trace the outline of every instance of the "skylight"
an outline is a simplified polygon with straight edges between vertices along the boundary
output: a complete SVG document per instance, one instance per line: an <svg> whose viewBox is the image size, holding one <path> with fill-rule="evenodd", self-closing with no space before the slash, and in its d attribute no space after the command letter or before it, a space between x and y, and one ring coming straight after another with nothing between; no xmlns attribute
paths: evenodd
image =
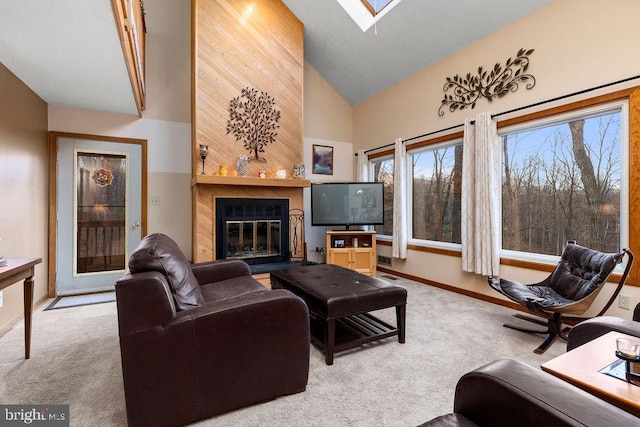
<svg viewBox="0 0 640 427"><path fill-rule="evenodd" d="M402 0L337 0L338 2L345 10L362 30L364 32L380 19Z"/></svg>
<svg viewBox="0 0 640 427"><path fill-rule="evenodd" d="M392 0L361 0L365 5L372 15L375 16L388 5L394 1Z"/></svg>

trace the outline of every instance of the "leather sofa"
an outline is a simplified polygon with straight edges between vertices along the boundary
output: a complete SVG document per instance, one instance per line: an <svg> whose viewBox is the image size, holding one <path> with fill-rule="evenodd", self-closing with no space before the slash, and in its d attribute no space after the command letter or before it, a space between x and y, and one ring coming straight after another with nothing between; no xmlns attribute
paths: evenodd
<svg viewBox="0 0 640 427"><path fill-rule="evenodd" d="M567 338L567 352L583 344L599 337L611 331L619 332L638 337L640 337L640 303L635 308L633 315L633 320L624 319L612 316L604 316L592 318L584 321L578 324L571 329Z"/></svg>
<svg viewBox="0 0 640 427"><path fill-rule="evenodd" d="M566 426L617 427L636 426L640 425L640 419L586 392L543 371L513 360L504 359L492 362L462 376L456 385L453 413L441 416L421 425L434 427L471 426L501 427L506 426L533 427L546 426Z"/></svg>
<svg viewBox="0 0 640 427"><path fill-rule="evenodd" d="M115 283L123 379L128 423L132 426L173 426L186 424L251 404L267 401L280 396L304 391L308 380L309 366L309 320L307 307L301 299L286 290L269 290L253 279L245 262L237 260L222 260L191 265L173 240L163 234L152 234L143 239L129 259L127 272Z"/></svg>

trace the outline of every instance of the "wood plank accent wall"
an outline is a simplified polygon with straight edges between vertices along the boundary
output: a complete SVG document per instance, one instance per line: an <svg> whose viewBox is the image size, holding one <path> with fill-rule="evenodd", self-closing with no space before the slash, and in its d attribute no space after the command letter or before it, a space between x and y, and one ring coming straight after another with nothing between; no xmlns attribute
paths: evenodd
<svg viewBox="0 0 640 427"><path fill-rule="evenodd" d="M303 25L280 0L192 0L192 145L193 262L202 262L215 259L215 197L265 198L289 198L291 208L303 208L302 186L286 185L289 180L282 180L282 185L257 183L255 178L246 178L247 185L239 184L235 175L235 163L240 154L250 155L241 142L225 132L229 115L229 104L232 98L240 96L243 88L253 88L269 94L275 101L275 106L281 113L276 141L266 147L262 156L267 160L266 164L249 163L250 177L257 177L259 169L264 169L269 177L273 177L276 170L285 169L290 178L294 164L303 163ZM209 152L202 177L202 161L199 154L199 144L208 144ZM230 177L205 178L215 176L220 165L227 165Z"/></svg>
<svg viewBox="0 0 640 427"><path fill-rule="evenodd" d="M244 147L242 141L236 141L233 135L225 133L229 114L229 103L232 98L240 96L243 88L250 87L267 93L275 99L275 106L281 113L276 141L266 147L263 156L268 163L260 165L250 162L250 176L257 176L259 169L264 168L270 177L277 169L285 168L290 175L293 165L303 161L302 127L303 89L303 25L280 0L193 0L192 6L193 52L193 173L201 173L202 165L198 148L201 143L209 145L209 155L205 163L205 171L207 175L215 174L220 165L226 165L232 174L239 154L250 154Z"/></svg>

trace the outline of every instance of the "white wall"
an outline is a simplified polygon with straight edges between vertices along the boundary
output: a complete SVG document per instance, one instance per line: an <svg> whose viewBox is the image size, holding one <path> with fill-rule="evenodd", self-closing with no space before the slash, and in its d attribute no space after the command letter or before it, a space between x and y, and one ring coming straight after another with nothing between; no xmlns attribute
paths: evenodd
<svg viewBox="0 0 640 427"><path fill-rule="evenodd" d="M304 73L304 141L303 154L307 179L313 182L346 182L355 180L354 169L355 159L352 141L353 133L353 109L349 103L329 85L311 65L305 62ZM310 261L321 262L325 259L315 252L316 247L324 249L326 227L311 227L310 194L310 188L305 188L303 192L303 201L305 209L305 240L307 244L307 254ZM334 171L333 175L312 174L312 148L314 144L334 147Z"/></svg>
<svg viewBox="0 0 640 427"><path fill-rule="evenodd" d="M147 233L161 232L171 236L190 259L191 252L191 191L190 187L191 171L191 124L142 118L135 116L108 113L57 106L49 106L49 130L55 131L118 137L146 139L148 159L147 168L148 197L160 197L160 206L148 206Z"/></svg>
<svg viewBox="0 0 640 427"><path fill-rule="evenodd" d="M147 233L162 232L172 237L188 257L191 258L191 190L190 186L191 172L191 112L190 108L191 82L191 24L190 20L191 2L170 0L145 0L145 7L147 26L146 84L147 106L141 118L133 115L116 114L50 105L48 111L48 130L118 137L146 139L148 148L147 179L149 197L160 197L160 206L148 206Z"/></svg>
<svg viewBox="0 0 640 427"><path fill-rule="evenodd" d="M348 142L333 141L314 138L308 138L304 137L304 160L307 177L312 182L348 182L353 180L353 145ZM325 234L328 228L327 227L311 226L312 222L311 213L311 197L310 188L303 188L303 198L305 217L305 240L307 244L308 260L315 262L322 262L325 260L320 254L315 252L315 248L325 248L326 243ZM312 147L314 144L334 147L334 164L333 175L312 174Z"/></svg>
<svg viewBox="0 0 640 427"><path fill-rule="evenodd" d="M640 2L633 0L555 0L524 18L480 40L429 68L421 71L392 87L354 107L354 148L372 148L387 144L396 137L408 138L464 123L465 117L472 117L483 111L498 113L637 75L640 68L640 46L637 42L637 17L640 13ZM507 58L513 57L520 48L535 49L527 72L534 75L537 82L531 91L523 87L491 102L481 98L473 110L446 111L443 116L437 116L444 94L443 85L447 78L459 74L474 73L479 67L492 68L495 63L505 64ZM461 257L411 250L406 261L394 260L393 270L496 298L501 297L489 287L484 277L461 272ZM540 280L549 274L540 271L502 265L500 275L529 283ZM590 93L560 102L567 103L640 84L639 79L624 84ZM598 297L589 314L600 308L613 291L614 285L609 283ZM640 302L640 286L625 286L623 293L631 297L632 306ZM558 105L557 102L499 118L519 116ZM617 308L617 303L607 314L630 318L631 311ZM390 255L390 247L378 245L378 253Z"/></svg>

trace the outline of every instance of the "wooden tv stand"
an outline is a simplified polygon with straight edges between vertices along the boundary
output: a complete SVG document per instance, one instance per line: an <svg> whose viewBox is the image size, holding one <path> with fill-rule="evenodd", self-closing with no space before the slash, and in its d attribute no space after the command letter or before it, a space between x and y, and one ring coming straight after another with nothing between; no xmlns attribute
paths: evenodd
<svg viewBox="0 0 640 427"><path fill-rule="evenodd" d="M376 275L376 231L367 231L357 230L355 231L327 231L326 238L327 263L341 266L365 274L372 276Z"/></svg>

